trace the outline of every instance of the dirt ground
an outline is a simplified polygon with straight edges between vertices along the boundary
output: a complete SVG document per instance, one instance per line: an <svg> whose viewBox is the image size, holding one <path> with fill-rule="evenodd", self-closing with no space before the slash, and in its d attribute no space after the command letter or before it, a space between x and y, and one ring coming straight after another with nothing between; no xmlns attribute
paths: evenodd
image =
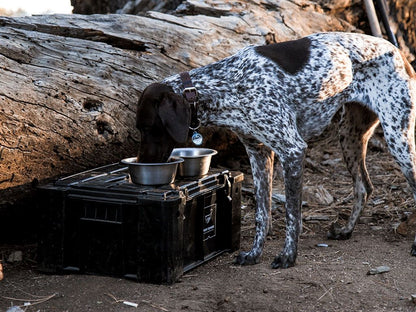
<svg viewBox="0 0 416 312"><path fill-rule="evenodd" d="M37 272L34 260L35 246L0 246L0 251L3 258L11 250L23 249L23 261L16 264L4 262L4 278L0 283L0 311L6 311L9 307L30 302L35 305L23 307L25 311L252 311L416 311L416 306L410 298L416 291L416 257L410 257L412 237L399 235L396 228L414 208L412 196L402 175L383 146L374 141L368 156L368 166L375 190L351 239L344 241L330 241L326 239L326 232L332 221L344 222L352 202L352 187L335 140L328 140L310 149L306 165L305 187L323 186L335 199L331 204L324 204L310 200L303 208L304 229L300 239L297 263L295 267L283 270L272 270L270 264L283 245L284 217L280 204L273 212L274 235L267 240L261 263L253 266L237 266L232 264L235 254L226 253L184 275L179 282L172 285L158 285L142 284L118 278L87 275L44 275ZM241 250L249 250L254 233L253 204L250 192L244 192L242 207L242 229ZM390 272L368 276L369 270L380 266L389 266ZM242 170L246 172L245 189L251 188L249 170L243 166ZM276 178L276 191L281 190L281 182ZM137 304L137 308L127 305L123 301ZM402 223L401 233L407 231ZM319 248L318 244L329 244Z"/></svg>

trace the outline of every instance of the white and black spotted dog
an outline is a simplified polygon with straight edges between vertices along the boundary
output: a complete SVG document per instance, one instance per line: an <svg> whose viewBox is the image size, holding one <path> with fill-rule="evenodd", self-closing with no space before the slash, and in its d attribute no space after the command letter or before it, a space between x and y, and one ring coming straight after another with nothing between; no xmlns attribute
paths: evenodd
<svg viewBox="0 0 416 312"><path fill-rule="evenodd" d="M270 231L273 159L275 152L283 167L286 198L286 236L283 249L275 258L272 264L273 268L294 266L296 260L298 239L301 229L301 199L304 161L308 140L321 134L341 108L343 117L340 126L340 141L345 162L353 178L355 202L347 225L343 227L333 224L327 237L335 239L346 239L350 237L359 216L373 188L366 169L365 159L368 141L376 126L381 123L390 152L400 166L414 194L416 194L416 157L414 137L416 94L416 83L415 72L396 47L382 39L360 34L344 33L319 33L297 40L262 46L250 46L227 58L212 64L191 70L188 75L175 75L147 87L140 98L137 114L137 125L142 135L142 142L138 157L140 162L153 162L166 161L175 145L186 141L193 114L197 114L203 125L225 126L236 133L244 145L250 160L254 181L256 204L256 232L252 250L238 254L236 262L240 264L256 264L261 256L266 234ZM190 79L200 94L198 111L183 96L184 85L189 87ZM416 255L416 243L412 243L412 255Z"/></svg>

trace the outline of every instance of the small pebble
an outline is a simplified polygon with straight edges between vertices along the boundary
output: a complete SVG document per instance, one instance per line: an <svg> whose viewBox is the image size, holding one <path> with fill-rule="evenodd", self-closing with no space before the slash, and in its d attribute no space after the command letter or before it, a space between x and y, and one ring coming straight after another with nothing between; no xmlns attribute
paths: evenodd
<svg viewBox="0 0 416 312"><path fill-rule="evenodd" d="M386 266L378 266L380 267L370 269L367 273L367 275L373 275L385 273L390 271L390 267Z"/></svg>
<svg viewBox="0 0 416 312"><path fill-rule="evenodd" d="M370 226L371 230L375 231L379 231L383 230L383 227L381 226L371 226L371 228Z"/></svg>
<svg viewBox="0 0 416 312"><path fill-rule="evenodd" d="M329 245L324 243L320 243L315 246L320 247L325 247L323 248L329 247Z"/></svg>
<svg viewBox="0 0 416 312"><path fill-rule="evenodd" d="M9 308L6 312L24 312L24 310L23 310L18 306L13 306Z"/></svg>
<svg viewBox="0 0 416 312"><path fill-rule="evenodd" d="M15 251L13 252L8 256L7 261L8 262L10 263L21 262L23 257L22 255L22 251Z"/></svg>

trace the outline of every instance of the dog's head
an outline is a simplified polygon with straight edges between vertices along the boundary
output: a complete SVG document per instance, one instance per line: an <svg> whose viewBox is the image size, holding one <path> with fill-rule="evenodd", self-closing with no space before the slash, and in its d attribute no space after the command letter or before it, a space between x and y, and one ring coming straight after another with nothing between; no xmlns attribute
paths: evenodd
<svg viewBox="0 0 416 312"><path fill-rule="evenodd" d="M141 142L138 157L138 162L166 162L168 159L173 148L177 144L186 142L188 134L190 122L190 106L181 95L175 94L172 88L164 84L155 83L148 86L143 92L139 100L136 119L136 125L141 133Z"/></svg>

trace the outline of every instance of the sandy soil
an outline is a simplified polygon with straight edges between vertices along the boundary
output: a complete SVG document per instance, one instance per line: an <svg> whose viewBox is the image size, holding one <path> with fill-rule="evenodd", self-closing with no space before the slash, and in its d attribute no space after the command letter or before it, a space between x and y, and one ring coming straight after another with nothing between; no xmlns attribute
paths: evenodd
<svg viewBox="0 0 416 312"><path fill-rule="evenodd" d="M409 255L412 237L397 234L397 226L414 208L411 194L400 172L383 146L373 145L368 157L369 171L375 187L375 191L351 239L346 241L327 241L325 232L333 220L344 221L351 204L352 187L335 142L330 140L309 151L306 168L305 185L309 187L322 186L334 197L334 202L325 205L311 199L304 208L304 230L300 239L298 260L295 267L284 270L272 270L270 264L283 245L284 219L281 205L277 205L273 215L274 235L267 240L261 264L251 266L237 266L232 264L235 254L224 254L184 275L179 282L172 285L159 285L141 284L118 278L81 275L44 275L36 272L35 246L0 246L0 252L3 257L12 250L23 250L24 260L16 264L4 263L4 278L0 283L0 311L6 311L11 305L21 305L25 302L39 303L22 309L26 311L249 311L416 311L416 306L411 300L411 295L416 293L416 258ZM252 197L249 193L244 193L243 203L241 249L249 250L254 232ZM388 265L390 272L368 276L369 269ZM244 165L241 169L247 173L245 187L250 188L249 170ZM281 184L277 178L275 187L278 192L281 188ZM123 301L137 304L137 308L126 305ZM317 247L320 243L328 244L328 247ZM402 223L401 234L407 230Z"/></svg>

